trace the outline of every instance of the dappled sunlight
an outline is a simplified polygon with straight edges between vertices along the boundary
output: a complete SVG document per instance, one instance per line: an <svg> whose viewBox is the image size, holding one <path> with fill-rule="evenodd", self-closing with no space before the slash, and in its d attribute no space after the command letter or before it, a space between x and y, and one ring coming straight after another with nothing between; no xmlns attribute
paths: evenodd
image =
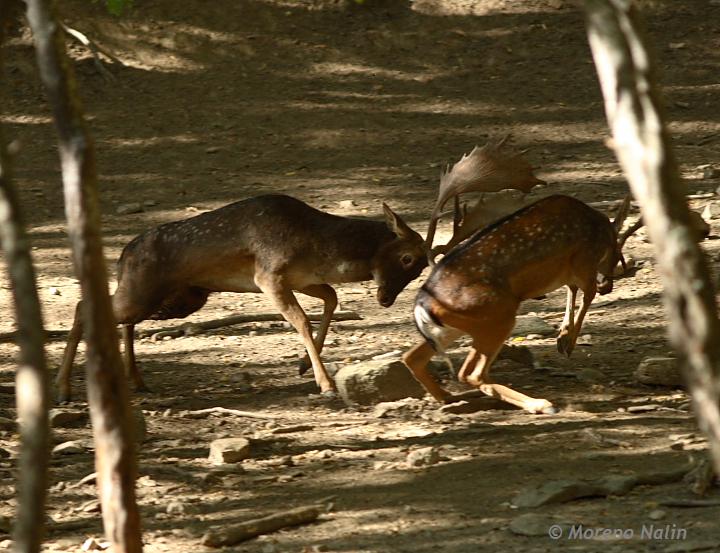
<svg viewBox="0 0 720 553"><path fill-rule="evenodd" d="M22 115L4 115L0 116L0 123L5 124L30 125L46 125L54 123L50 116Z"/></svg>

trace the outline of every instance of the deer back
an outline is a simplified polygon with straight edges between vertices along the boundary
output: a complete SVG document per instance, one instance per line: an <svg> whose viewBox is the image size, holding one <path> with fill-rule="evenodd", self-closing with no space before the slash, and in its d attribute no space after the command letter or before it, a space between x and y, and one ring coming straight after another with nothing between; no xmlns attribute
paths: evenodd
<svg viewBox="0 0 720 553"><path fill-rule="evenodd" d="M460 309L469 308L484 297L489 299L495 294L508 294L520 301L546 293L563 285L594 279L599 272L605 277L611 277L611 271L617 261L617 237L612 225L606 216L574 198L558 195L544 198L512 214L477 232L466 241L449 252L436 266L425 285L440 302L448 306L455 305Z"/></svg>

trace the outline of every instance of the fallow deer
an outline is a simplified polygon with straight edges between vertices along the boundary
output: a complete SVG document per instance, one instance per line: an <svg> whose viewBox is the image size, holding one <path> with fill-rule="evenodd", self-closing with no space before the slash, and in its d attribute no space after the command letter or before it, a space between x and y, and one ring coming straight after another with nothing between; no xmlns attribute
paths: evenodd
<svg viewBox="0 0 720 553"><path fill-rule="evenodd" d="M490 366L513 329L519 304L526 299L535 298L565 285L568 290L566 312L557 341L558 350L569 356L573 350L584 318L596 293L605 294L611 292L613 269L623 259L618 244L618 230L623 218L621 213L612 224L606 216L574 198L557 195L542 199L511 214L480 230L452 249L436 265L419 292L415 303L414 316L417 327L425 339L403 355L403 360L415 377L436 400L451 403L457 399L437 383L427 371L427 364L436 352L442 352L461 335L471 335L472 349L458 373L458 379L492 396L534 413L554 413L553 405L545 399L535 399L491 381ZM451 196L454 188L454 169L442 175ZM581 309L575 314L577 289L583 292ZM473 178L463 174L462 182ZM627 199L621 210L627 211Z"/></svg>
<svg viewBox="0 0 720 553"><path fill-rule="evenodd" d="M145 385L135 362L134 347L134 326L141 321L185 317L201 308L213 292L263 292L270 297L281 314L300 334L313 369L315 380L322 393L332 394L335 386L319 358L338 297L331 284L372 280L378 284L377 302L388 308L409 282L418 277L428 262L423 239L384 203L385 222L342 217L317 210L297 199L283 195L265 195L233 203L188 219L161 225L138 236L125 247L118 262L117 274L118 286L112 300L116 321L122 325L126 371L132 376L138 389L144 389ZM57 380L59 401L66 401L70 396L70 375L82 329L79 303ZM324 303L323 317L313 340L311 326L293 291L321 299Z"/></svg>

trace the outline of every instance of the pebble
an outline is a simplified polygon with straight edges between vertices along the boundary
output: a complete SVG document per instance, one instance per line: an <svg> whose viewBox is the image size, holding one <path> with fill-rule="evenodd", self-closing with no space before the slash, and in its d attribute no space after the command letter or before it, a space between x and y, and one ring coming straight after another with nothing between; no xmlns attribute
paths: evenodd
<svg viewBox="0 0 720 553"><path fill-rule="evenodd" d="M406 464L410 467L417 467L428 466L436 464L439 462L440 458L439 454L436 448L432 447L426 447L414 450L409 453L406 458Z"/></svg>
<svg viewBox="0 0 720 553"><path fill-rule="evenodd" d="M60 290L56 287L50 287L49 290L50 295L56 296L60 296L61 294Z"/></svg>
<svg viewBox="0 0 720 553"><path fill-rule="evenodd" d="M341 200L339 203L339 207L342 209L350 209L356 207L357 207L357 203L354 200L351 199L347 200Z"/></svg>
<svg viewBox="0 0 720 553"><path fill-rule="evenodd" d="M250 457L250 442L244 438L225 438L216 440L210 443L210 449L209 460L211 464L218 465L229 463L236 463Z"/></svg>
<svg viewBox="0 0 720 553"><path fill-rule="evenodd" d="M123 204L117 207L116 212L119 215L125 215L130 214L139 213L143 211L143 205L138 202L133 202L131 203Z"/></svg>
<svg viewBox="0 0 720 553"><path fill-rule="evenodd" d="M667 515L667 512L661 509L656 509L652 511L648 514L648 518L652 520L657 521L665 519Z"/></svg>
<svg viewBox="0 0 720 553"><path fill-rule="evenodd" d="M76 426L84 424L88 421L88 415L85 411L62 409L51 409L49 413L49 420L51 428L62 428Z"/></svg>
<svg viewBox="0 0 720 553"><path fill-rule="evenodd" d="M627 412L632 413L640 413L654 411L658 410L661 406L657 404L645 404L641 405L634 405L627 408Z"/></svg>

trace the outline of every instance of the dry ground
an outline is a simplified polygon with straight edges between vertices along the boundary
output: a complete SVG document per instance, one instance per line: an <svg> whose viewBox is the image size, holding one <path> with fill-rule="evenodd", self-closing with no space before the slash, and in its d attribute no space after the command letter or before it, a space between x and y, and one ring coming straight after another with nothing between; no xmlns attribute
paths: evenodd
<svg viewBox="0 0 720 553"><path fill-rule="evenodd" d="M116 20L85 0L61 2L66 22L88 33L126 62L113 84L100 79L83 49L72 47L89 121L96 139L107 260L112 263L129 239L150 226L264 192L288 192L318 207L346 215L379 216L383 199L423 232L436 191L438 168L489 137L511 131L550 186L533 196L562 191L590 202L621 198L627 188L611 152L604 146L607 130L580 12L569 1L535 0L526 2L417 0L412 10L400 2L381 9L319 0L258 0L187 3L137 0L135 10ZM631 375L641 358L669 353L651 247L638 236L629 241L628 253L644 263L635 278L619 282L614 293L595 302L584 330L592 338L567 361L556 353L553 339L523 340L549 370L536 371L506 363L497 365L497 379L562 406L558 416L531 416L508 408L460 416L441 413L432 401L416 400L380 419L372 411L313 399L314 383L296 373L299 338L283 324L248 324L172 341L140 340L136 350L153 393L133 397L146 418L148 435L141 448L139 493L147 551L200 552L199 536L208 528L333 496L333 510L317 524L291 529L226 550L235 552L542 551L668 551L712 540L709 550L720 550L717 528L719 508L667 509L658 524L688 529L687 541L640 540L639 531L661 499L690 497L685 484L638 488L625 497L585 500L534 510L587 526L635 529L634 540L608 541L518 537L507 528L520 512L508 503L520 489L551 479L600 476L678 467L688 459L678 439L696 432L684 391L640 386ZM8 44L1 113L5 134L20 141L16 173L31 234L47 328L68 328L79 292L69 261L54 133L25 34ZM720 124L717 114L720 6L715 1L647 2L649 29L659 56L676 150L691 193L713 193L719 181L701 178L700 165L716 162L720 151ZM387 311L375 304L373 284L339 286L341 307L362 312L363 320L332 325L324 358L339 365L406 348L418 339L409 314L419 279ZM73 486L93 469L91 452L53 458L48 549L76 551L87 536L102 536L93 485ZM253 438L253 458L232 469L212 470L205 460L210 440L230 435ZM262 296L219 294L193 320L272 310ZM556 326L562 319L563 291L523 306ZM273 415L272 421L222 416L191 418L182 411L217 406ZM441 463L422 470L405 467L407 451L430 444L441 450ZM0 515L13 512L13 459L0 461ZM15 347L0 344L0 380L13 382ZM13 328L8 281L2 276L0 332ZM90 438L89 427L56 430L55 442ZM580 368L599 369L606 377L591 383L575 377ZM1 430L0 446L13 453L17 450L17 434ZM64 344L56 340L47 347L51 368L58 365ZM147 201L144 212L119 216L119 205ZM0 415L14 419L12 395L0 395ZM660 407L648 413L628 413L627 406L652 403ZM703 243L714 264L720 257L717 240ZM82 374L73 379L77 398L83 398ZM341 200L354 200L356 207L341 209Z"/></svg>

